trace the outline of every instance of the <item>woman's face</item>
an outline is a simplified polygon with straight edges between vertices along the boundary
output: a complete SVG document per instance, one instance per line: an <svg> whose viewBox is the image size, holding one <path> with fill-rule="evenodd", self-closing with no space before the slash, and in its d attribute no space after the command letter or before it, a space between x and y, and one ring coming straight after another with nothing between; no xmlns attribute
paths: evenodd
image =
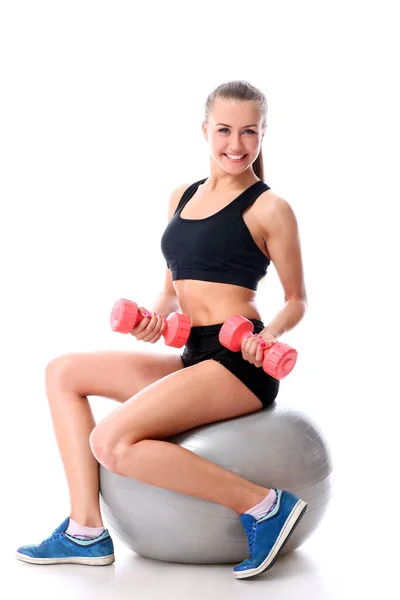
<svg viewBox="0 0 400 600"><path fill-rule="evenodd" d="M261 129L259 106L253 102L221 99L217 99L211 112L208 125L204 121L202 127L205 138L209 143L211 155L223 170L237 174L247 169L256 159L260 150L265 131ZM229 158L229 155L239 155L242 159Z"/></svg>

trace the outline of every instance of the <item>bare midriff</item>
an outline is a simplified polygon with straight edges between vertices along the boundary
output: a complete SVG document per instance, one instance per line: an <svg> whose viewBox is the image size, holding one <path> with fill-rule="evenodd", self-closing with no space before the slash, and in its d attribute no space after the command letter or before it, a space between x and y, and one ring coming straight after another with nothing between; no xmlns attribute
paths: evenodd
<svg viewBox="0 0 400 600"><path fill-rule="evenodd" d="M191 317L192 326L200 326L223 323L234 314L240 314L249 319L253 318L263 320L256 304L256 291L241 286L215 282L188 279L172 281L182 313ZM203 219L219 211L238 195L237 191L224 197L203 193L200 187L182 211L181 216L187 219ZM259 249L269 258L265 243L265 239L258 215L262 203L256 200L243 214L243 219ZM269 193L271 196L271 190L260 195L259 198Z"/></svg>
<svg viewBox="0 0 400 600"><path fill-rule="evenodd" d="M240 314L248 319L252 318L262 320L255 300L256 292L243 287L235 285L212 282L192 280L178 280L173 282L181 310L181 313L191 317L192 326L219 324L224 322L234 314Z"/></svg>

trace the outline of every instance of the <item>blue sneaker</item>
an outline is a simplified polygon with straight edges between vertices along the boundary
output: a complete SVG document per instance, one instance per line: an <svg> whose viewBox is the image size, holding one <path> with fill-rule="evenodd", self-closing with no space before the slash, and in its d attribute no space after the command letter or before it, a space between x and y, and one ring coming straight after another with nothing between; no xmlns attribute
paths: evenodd
<svg viewBox="0 0 400 600"><path fill-rule="evenodd" d="M271 568L297 525L306 511L307 503L289 492L275 488L277 499L275 506L268 514L257 521L252 515L243 513L240 518L248 538L250 558L245 560L234 568L233 572L236 578L248 578L259 574Z"/></svg>
<svg viewBox="0 0 400 600"><path fill-rule="evenodd" d="M89 540L81 540L73 537L65 533L69 523L69 517L52 533L52 535L37 545L28 545L18 548L16 554L16 558L22 561L37 564L51 564L70 563L90 565L107 565L115 562L114 548L112 540L107 529L97 538Z"/></svg>

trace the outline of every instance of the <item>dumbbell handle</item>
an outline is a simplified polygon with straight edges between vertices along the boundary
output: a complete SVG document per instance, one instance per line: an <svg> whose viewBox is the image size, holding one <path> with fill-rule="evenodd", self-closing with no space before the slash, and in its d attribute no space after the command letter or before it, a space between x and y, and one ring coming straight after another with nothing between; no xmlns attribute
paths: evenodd
<svg viewBox="0 0 400 600"><path fill-rule="evenodd" d="M264 350L263 361L263 370L276 379L282 379L288 375L294 367L296 363L298 354L295 349L281 342L276 342L270 347ZM229 318L222 326L219 333L219 340L222 345L235 352L240 350L243 338L254 331L254 326L252 322L241 315L237 314Z"/></svg>
<svg viewBox="0 0 400 600"><path fill-rule="evenodd" d="M112 330L127 334L131 332L145 317L141 315L135 302L125 299L121 299L114 304L110 317L110 323ZM163 333L164 341L166 345L178 348L182 347L186 342L190 334L191 324L191 320L188 316L177 313L171 313L166 320L166 327Z"/></svg>

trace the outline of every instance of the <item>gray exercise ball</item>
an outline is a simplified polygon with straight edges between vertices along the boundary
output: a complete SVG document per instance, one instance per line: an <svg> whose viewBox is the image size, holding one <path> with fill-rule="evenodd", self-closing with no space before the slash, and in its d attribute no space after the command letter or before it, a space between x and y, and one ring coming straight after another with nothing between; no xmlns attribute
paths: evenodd
<svg viewBox="0 0 400 600"><path fill-rule="evenodd" d="M177 444L255 483L269 488L275 487L290 491L308 503L307 511L281 553L288 553L301 545L318 526L326 510L332 494L333 470L329 449L320 431L303 412L274 403L269 407L252 414L195 428L165 440ZM115 533L130 549L143 556L164 561L195 564L236 563L248 557L247 538L237 513L233 510L217 503L170 491L115 474L100 466L100 504L111 533Z"/></svg>

